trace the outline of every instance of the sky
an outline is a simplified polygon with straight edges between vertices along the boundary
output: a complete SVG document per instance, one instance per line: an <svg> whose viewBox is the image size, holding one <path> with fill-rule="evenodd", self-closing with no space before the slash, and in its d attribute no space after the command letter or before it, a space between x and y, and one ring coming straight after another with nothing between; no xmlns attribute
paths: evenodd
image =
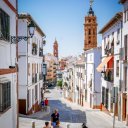
<svg viewBox="0 0 128 128"><path fill-rule="evenodd" d="M31 14L31 15L35 20L40 27L42 29L46 36L46 45L44 49L45 53L53 53L53 44L55 40L55 37L58 42L59 46L59 58L71 55L79 55L83 52L84 42L84 19L88 12L89 8L89 0L18 0L18 9L19 13L23 13L22 12ZM93 7L96 16L97 16L98 29L97 33L117 12L122 11L122 7L123 6L118 3L119 0L94 0ZM102 37L98 33L98 45L101 45L101 41Z"/></svg>

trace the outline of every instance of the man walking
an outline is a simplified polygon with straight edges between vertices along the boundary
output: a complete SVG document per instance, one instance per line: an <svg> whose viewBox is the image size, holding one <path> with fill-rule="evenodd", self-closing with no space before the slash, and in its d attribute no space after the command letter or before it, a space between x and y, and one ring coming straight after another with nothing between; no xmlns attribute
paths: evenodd
<svg viewBox="0 0 128 128"><path fill-rule="evenodd" d="M51 121L53 128L57 125L56 124L59 120L59 114L57 109L56 108L54 112L51 116Z"/></svg>

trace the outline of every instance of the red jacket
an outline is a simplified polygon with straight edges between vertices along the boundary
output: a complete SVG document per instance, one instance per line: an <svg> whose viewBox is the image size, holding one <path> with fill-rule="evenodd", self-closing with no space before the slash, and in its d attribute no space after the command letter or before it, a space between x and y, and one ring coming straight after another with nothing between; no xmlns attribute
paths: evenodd
<svg viewBox="0 0 128 128"><path fill-rule="evenodd" d="M45 100L45 105L48 106L48 100Z"/></svg>

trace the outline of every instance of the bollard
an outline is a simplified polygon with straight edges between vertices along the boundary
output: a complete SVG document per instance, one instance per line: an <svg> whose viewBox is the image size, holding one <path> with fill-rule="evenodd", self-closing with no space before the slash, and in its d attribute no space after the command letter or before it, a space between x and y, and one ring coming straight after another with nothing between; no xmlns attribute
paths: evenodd
<svg viewBox="0 0 128 128"><path fill-rule="evenodd" d="M35 128L35 123L36 122L32 121L32 128Z"/></svg>
<svg viewBox="0 0 128 128"><path fill-rule="evenodd" d="M70 124L67 124L67 128L70 128Z"/></svg>

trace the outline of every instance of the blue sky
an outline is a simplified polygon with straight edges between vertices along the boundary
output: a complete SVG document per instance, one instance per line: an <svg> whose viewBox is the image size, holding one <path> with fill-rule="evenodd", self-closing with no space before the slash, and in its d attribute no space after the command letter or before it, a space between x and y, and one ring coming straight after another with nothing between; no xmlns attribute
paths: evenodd
<svg viewBox="0 0 128 128"><path fill-rule="evenodd" d="M84 22L84 18L87 13L89 9L89 0L18 0L19 2L19 13L23 12L27 12L31 14L46 35L46 39L47 43L45 47L45 52L47 53L48 52L52 53L53 51L53 45L55 38L56 38L59 44L59 57L61 57L71 55L78 55L82 53L83 52L84 40L84 25L83 27ZM100 30L115 14L116 13L122 10L122 5L118 4L118 0L94 0L93 9L97 18L98 26L98 30ZM101 35L98 35L98 43L100 46L101 42Z"/></svg>

